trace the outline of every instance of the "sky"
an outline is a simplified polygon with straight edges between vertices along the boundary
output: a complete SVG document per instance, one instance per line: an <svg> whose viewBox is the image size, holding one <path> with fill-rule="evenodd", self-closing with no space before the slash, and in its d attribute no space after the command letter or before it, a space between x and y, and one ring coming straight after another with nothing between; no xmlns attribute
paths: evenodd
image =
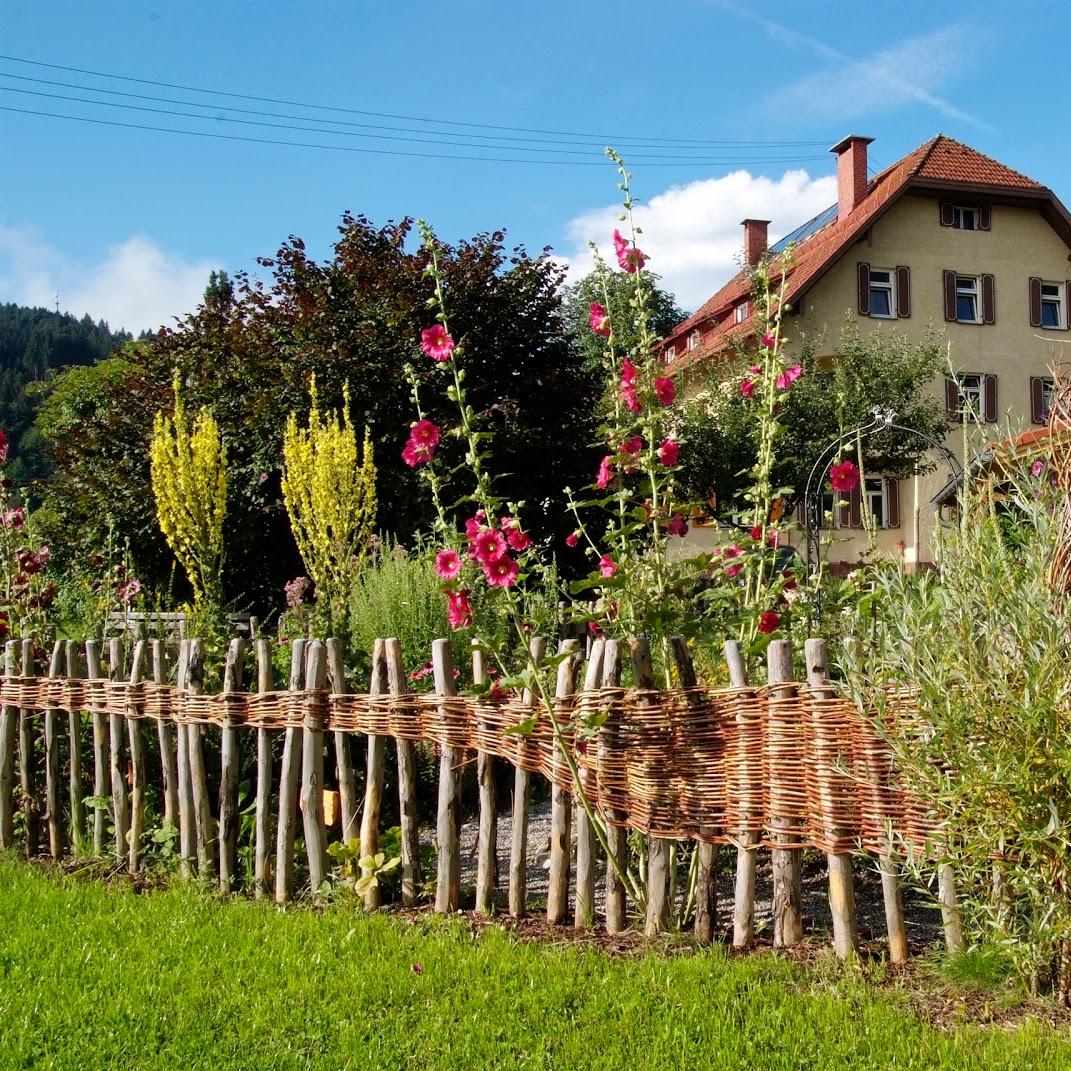
<svg viewBox="0 0 1071 1071"><path fill-rule="evenodd" d="M136 331L167 324L196 307L211 269L253 271L291 235L300 236L314 257L328 257L344 210L380 223L408 216L426 218L447 242L500 228L533 252L549 245L576 277L590 265L589 240L608 248L618 213L617 175L600 151L614 144L628 160L650 264L686 310L696 308L736 271L745 216L770 219L773 240L835 201L833 144L851 132L875 137L869 160L881 170L938 132L957 138L1037 179L1071 203L1071 140L1064 135L1067 93L1064 75L1071 5L1032 2L943 5L903 0L892 6L807 2L537 0L488 2L395 0L133 3L6 0L0 6L0 301L56 307Z"/></svg>

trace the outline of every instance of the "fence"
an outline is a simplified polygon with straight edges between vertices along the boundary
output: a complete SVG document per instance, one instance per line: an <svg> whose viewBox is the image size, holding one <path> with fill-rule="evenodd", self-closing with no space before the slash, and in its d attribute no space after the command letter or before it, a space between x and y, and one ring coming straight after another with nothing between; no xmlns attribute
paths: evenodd
<svg viewBox="0 0 1071 1071"><path fill-rule="evenodd" d="M106 670L100 641L56 641L46 675L36 675L31 642L8 641L0 690L0 848L15 847L16 825L29 853L114 855L134 873L141 868L146 837L146 793L151 783L164 821L177 828L181 872L217 878L224 893L238 887L239 783L243 752L255 772L253 891L283 902L295 895L295 848L299 820L313 893L329 874L324 807L325 763L333 763L339 791L343 841L359 837L362 859L378 852L388 740L394 740L399 800L402 904L416 905L421 887L416 745L434 743L440 752L436 830L435 910L448 913L460 908L460 769L475 751L479 789L476 912L492 913L497 880L497 806L493 763L513 766L512 834L508 880L508 913L517 918L527 913L527 844L532 776L546 777L552 788L547 918L552 925L566 922L572 883L575 926L595 926L599 853L604 850L625 862L629 828L648 836L644 931L654 935L666 926L670 909L669 843L680 838L697 842L696 937L709 942L717 930L716 878L719 847L736 846L733 945L746 948L754 940L757 853L772 852L774 945L791 946L803 940L801 877L803 848L826 854L834 945L842 958L858 948L852 856L874 856L881 871L890 959L902 962L908 955L897 860L904 844L925 852L936 830L926 806L898 784L892 756L879 731L829 682L824 641L806 642L806 682L795 682L788 641L770 643L766 685L748 682L738 644L725 644L731 688L700 687L685 642L672 640L680 689L655 690L648 641L599 639L584 653L576 639L562 643L554 705L561 738L530 696L460 695L448 640L433 643L434 694L410 694L398 640L376 641L367 695L348 691L339 641L293 641L288 689L275 689L269 640L253 641L256 691L241 690L247 641L231 640L219 695L204 695L204 641L136 641L128 667L124 640L108 641ZM612 934L629 926L628 892L617 868L607 865L602 925ZM962 934L951 870L939 869L939 889L946 939L953 950L962 946ZM358 799L353 739L366 737L364 799ZM575 798L572 763L603 829L602 837ZM208 769L206 734L219 733L218 766ZM487 683L483 654L473 649L472 682ZM380 905L374 883L363 895L369 909ZM634 687L620 686L627 659ZM282 735L281 761L275 762L273 740ZM543 659L545 642L536 639L531 653ZM158 747L145 746L152 726ZM86 798L95 803L87 828Z"/></svg>

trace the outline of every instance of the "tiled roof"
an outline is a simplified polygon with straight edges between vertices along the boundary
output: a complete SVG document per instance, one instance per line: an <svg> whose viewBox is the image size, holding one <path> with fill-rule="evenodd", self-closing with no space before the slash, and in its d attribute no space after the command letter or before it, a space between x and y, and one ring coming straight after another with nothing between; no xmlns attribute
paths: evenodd
<svg viewBox="0 0 1071 1071"><path fill-rule="evenodd" d="M910 184L957 183L1047 193L1046 187L965 145L939 134L872 179L863 200L844 219L833 218L795 247L787 264L785 256L775 256L771 262L771 282L779 284L782 270L786 275L785 300L789 305L836 260ZM683 322L666 338L666 344L675 344L680 355L671 366L678 372L723 349L731 339L749 335L752 316L737 324L732 309L751 294L751 280L745 272L740 272ZM697 325L703 333L697 348L688 351L683 342Z"/></svg>

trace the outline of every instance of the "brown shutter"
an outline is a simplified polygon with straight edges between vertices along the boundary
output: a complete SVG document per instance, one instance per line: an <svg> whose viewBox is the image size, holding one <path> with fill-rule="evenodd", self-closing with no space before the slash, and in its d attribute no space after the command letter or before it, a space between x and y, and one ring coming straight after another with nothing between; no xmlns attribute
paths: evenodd
<svg viewBox="0 0 1071 1071"><path fill-rule="evenodd" d="M1064 285L1063 320L1063 328L1066 330L1071 330L1071 280L1067 280Z"/></svg>
<svg viewBox="0 0 1071 1071"><path fill-rule="evenodd" d="M945 376L945 389L946 411L952 421L962 422L962 416L960 406L960 393L957 380L950 376Z"/></svg>
<svg viewBox="0 0 1071 1071"><path fill-rule="evenodd" d="M1042 323L1042 293L1041 289L1042 281L1039 277L1029 277L1029 321L1031 327L1040 327Z"/></svg>
<svg viewBox="0 0 1071 1071"><path fill-rule="evenodd" d="M986 325L995 324L995 280L993 274L983 274L980 279L981 287L982 321Z"/></svg>
<svg viewBox="0 0 1071 1071"><path fill-rule="evenodd" d="M910 269L906 266L896 266L896 315L901 318L909 318L911 314L910 283Z"/></svg>
<svg viewBox="0 0 1071 1071"><path fill-rule="evenodd" d="M995 423L997 419L997 376L993 374L987 374L983 376L984 399L984 421L988 423Z"/></svg>
<svg viewBox="0 0 1071 1071"><path fill-rule="evenodd" d="M956 273L951 270L945 270L943 274L944 296L944 305L945 321L950 322L955 322L957 318L956 311Z"/></svg>
<svg viewBox="0 0 1071 1071"><path fill-rule="evenodd" d="M870 266L866 263L859 263L857 268L858 286L858 310L860 315L869 317L870 311Z"/></svg>
<svg viewBox="0 0 1071 1071"><path fill-rule="evenodd" d="M1031 422L1037 425L1041 425L1045 423L1043 412L1043 390L1044 380L1040 377L1030 377L1030 392Z"/></svg>
<svg viewBox="0 0 1071 1071"><path fill-rule="evenodd" d="M899 493L899 481L893 478L885 478L886 526L890 528L898 528L900 524Z"/></svg>
<svg viewBox="0 0 1071 1071"><path fill-rule="evenodd" d="M988 232L991 228L991 208L987 205L979 205L977 213L978 229Z"/></svg>
<svg viewBox="0 0 1071 1071"><path fill-rule="evenodd" d="M954 212L953 205L948 202L942 202L939 206L939 218L941 226L951 227L954 223Z"/></svg>
<svg viewBox="0 0 1071 1071"><path fill-rule="evenodd" d="M862 480L859 485L849 494L849 527L854 528L861 528L862 526Z"/></svg>

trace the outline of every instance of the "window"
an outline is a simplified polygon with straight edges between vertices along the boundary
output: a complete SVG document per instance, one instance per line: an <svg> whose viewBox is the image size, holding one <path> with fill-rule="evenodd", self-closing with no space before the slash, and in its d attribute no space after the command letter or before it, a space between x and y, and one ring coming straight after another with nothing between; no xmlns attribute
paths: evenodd
<svg viewBox="0 0 1071 1071"><path fill-rule="evenodd" d="M665 360L667 363L671 362L675 359L676 353L676 346L669 346L665 351Z"/></svg>
<svg viewBox="0 0 1071 1071"><path fill-rule="evenodd" d="M1047 422L1052 408L1054 386L1054 382L1051 378L1043 377L1042 382L1041 394L1042 396L1041 413L1043 421Z"/></svg>
<svg viewBox="0 0 1071 1071"><path fill-rule="evenodd" d="M1062 297L1063 285L1056 283L1041 282L1041 327L1062 329L1064 324L1064 317Z"/></svg>
<svg viewBox="0 0 1071 1071"><path fill-rule="evenodd" d="M1054 381L1051 377L1031 377L1030 384L1031 418L1033 423L1037 425L1043 425L1048 423L1053 401Z"/></svg>
<svg viewBox="0 0 1071 1071"><path fill-rule="evenodd" d="M985 204L967 205L958 205L948 202L939 202L939 216L941 225L957 229L969 231L987 231L991 230L992 211L990 206Z"/></svg>
<svg viewBox="0 0 1071 1071"><path fill-rule="evenodd" d="M733 313L734 317L734 323L738 324L743 322L748 316L748 301L743 301L734 307Z"/></svg>
<svg viewBox="0 0 1071 1071"><path fill-rule="evenodd" d="M997 419L997 375L980 373L962 373L955 377L946 377L946 407L951 419L961 422L965 419L975 422L994 423Z"/></svg>
<svg viewBox="0 0 1071 1071"><path fill-rule="evenodd" d="M963 276L957 275L955 280L956 306L956 321L963 323L981 323L981 318L979 314L979 280L977 276Z"/></svg>
<svg viewBox="0 0 1071 1071"><path fill-rule="evenodd" d="M899 488L897 479L885 477L867 477L863 486L848 494L835 494L828 490L821 495L819 526L823 528L849 529L863 527L863 494L866 494L866 505L877 528L899 528Z"/></svg>
<svg viewBox="0 0 1071 1071"><path fill-rule="evenodd" d="M980 418L984 411L984 400L982 376L977 374L969 374L962 377L959 389L959 408L961 415L966 415L976 420Z"/></svg>
<svg viewBox="0 0 1071 1071"><path fill-rule="evenodd" d="M869 315L873 317L888 318L896 318L896 306L894 298L894 287L893 274L892 270L871 268L869 274Z"/></svg>
<svg viewBox="0 0 1071 1071"><path fill-rule="evenodd" d="M977 212L974 207L962 206L952 206L952 225L954 229L969 230L973 230L977 229Z"/></svg>
<svg viewBox="0 0 1071 1071"><path fill-rule="evenodd" d="M691 350L698 348L700 340L700 333L698 329L695 329L690 335L688 339L688 349Z"/></svg>
<svg viewBox="0 0 1071 1071"><path fill-rule="evenodd" d="M996 321L996 295L995 278L992 274L966 275L947 268L943 273L945 321L955 323L993 325Z"/></svg>
<svg viewBox="0 0 1071 1071"><path fill-rule="evenodd" d="M868 507L873 519L876 528L887 528L888 515L886 505L886 481L881 478L868 478L864 481Z"/></svg>

